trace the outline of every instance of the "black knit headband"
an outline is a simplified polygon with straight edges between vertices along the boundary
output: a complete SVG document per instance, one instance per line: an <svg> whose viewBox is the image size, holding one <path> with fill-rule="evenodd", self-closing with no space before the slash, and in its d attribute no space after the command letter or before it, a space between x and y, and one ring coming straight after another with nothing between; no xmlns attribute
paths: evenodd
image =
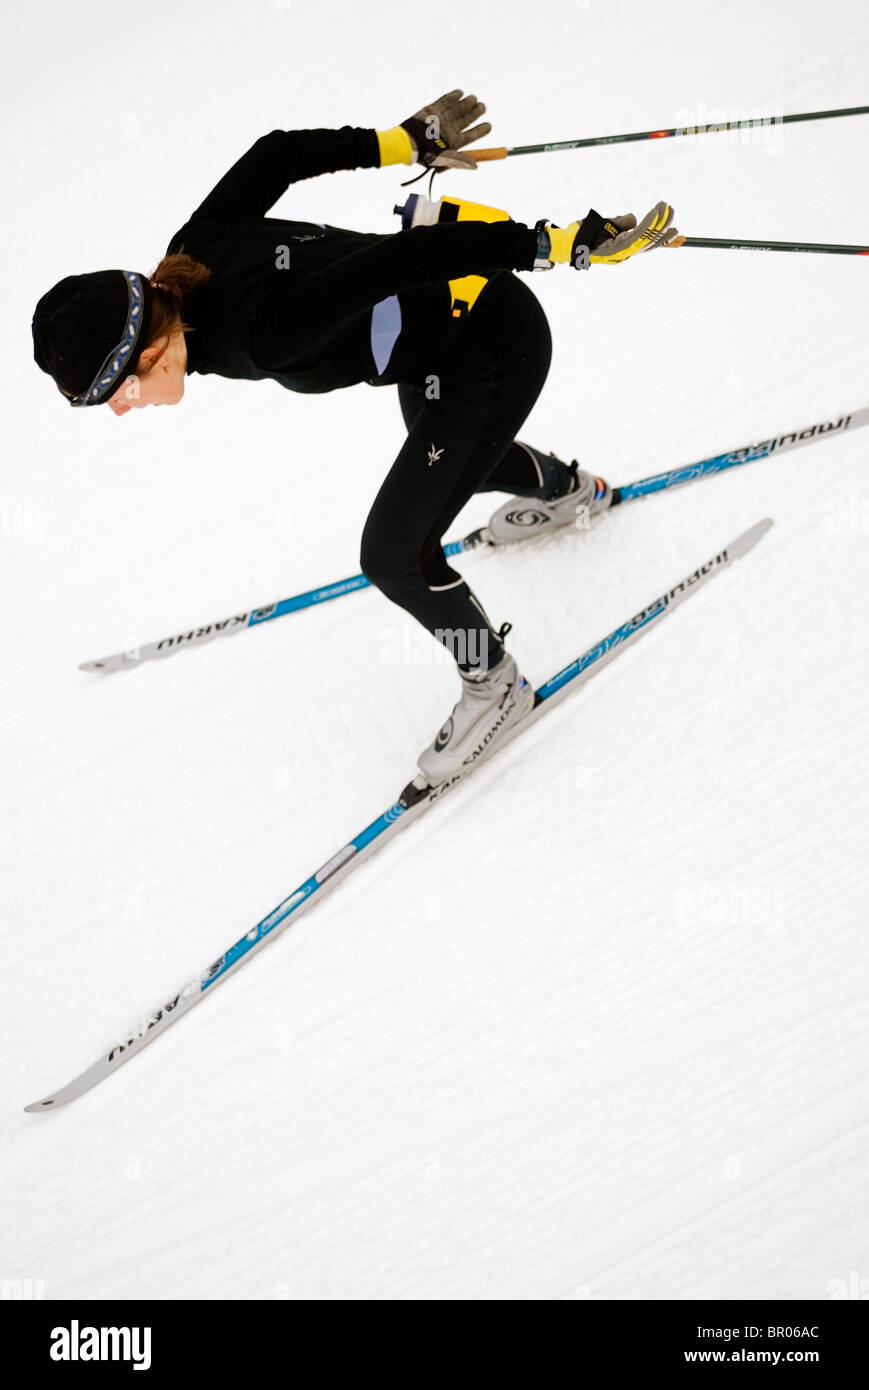
<svg viewBox="0 0 869 1390"><path fill-rule="evenodd" d="M120 343L113 348L101 365L92 382L85 392L70 398L70 404L74 406L87 406L101 403L113 392L121 375L133 358L133 353L139 338L144 317L145 299L142 279L137 272L123 271L128 290L128 310L125 328Z"/></svg>

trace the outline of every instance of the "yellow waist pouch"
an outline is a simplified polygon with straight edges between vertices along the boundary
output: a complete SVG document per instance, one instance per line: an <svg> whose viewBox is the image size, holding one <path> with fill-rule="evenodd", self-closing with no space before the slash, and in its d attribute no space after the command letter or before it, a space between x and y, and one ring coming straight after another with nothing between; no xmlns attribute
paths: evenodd
<svg viewBox="0 0 869 1390"><path fill-rule="evenodd" d="M396 206L395 211L401 215L403 228L421 225L431 225L459 221L475 221L492 222L510 220L510 214L504 211L458 198L445 196L434 202L419 194L411 194L403 208ZM469 275L448 281L451 294L451 316L459 320L470 312L488 282L487 276Z"/></svg>

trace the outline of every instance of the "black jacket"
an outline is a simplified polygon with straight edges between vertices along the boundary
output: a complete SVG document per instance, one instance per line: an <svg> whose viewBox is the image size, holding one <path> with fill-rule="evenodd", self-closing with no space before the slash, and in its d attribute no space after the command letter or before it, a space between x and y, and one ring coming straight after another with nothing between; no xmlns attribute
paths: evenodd
<svg viewBox="0 0 869 1390"><path fill-rule="evenodd" d="M266 213L292 183L327 172L380 165L376 131L345 126L338 130L274 131L263 137L231 168L170 242L166 253L184 251L213 270L208 287L190 297L186 307L188 371L254 380L269 378L296 392L322 392L364 381L383 385L416 375L457 328L450 316L448 280L469 274L531 268L536 252L536 232L516 222L446 224L383 235L266 217ZM370 346L371 312L375 303L397 294L403 324L385 372L378 374ZM289 268L278 268L282 255L281 247L289 247Z"/></svg>

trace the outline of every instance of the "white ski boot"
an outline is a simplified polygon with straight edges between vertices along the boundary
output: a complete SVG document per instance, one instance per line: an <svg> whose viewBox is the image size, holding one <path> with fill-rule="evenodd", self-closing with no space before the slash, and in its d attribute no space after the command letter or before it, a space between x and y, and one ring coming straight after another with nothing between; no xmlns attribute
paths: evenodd
<svg viewBox="0 0 869 1390"><path fill-rule="evenodd" d="M507 544L537 536L546 531L576 525L584 529L590 517L610 507L613 502L613 489L603 479L581 470L575 460L570 466L572 477L567 491L553 499L515 497L502 505L492 516L482 534L493 544Z"/></svg>
<svg viewBox="0 0 869 1390"><path fill-rule="evenodd" d="M519 673L515 660L507 652L491 670L461 673L462 696L431 745L423 751L418 760L421 776L417 781L418 785L435 786L475 765L533 706L534 694L532 687Z"/></svg>

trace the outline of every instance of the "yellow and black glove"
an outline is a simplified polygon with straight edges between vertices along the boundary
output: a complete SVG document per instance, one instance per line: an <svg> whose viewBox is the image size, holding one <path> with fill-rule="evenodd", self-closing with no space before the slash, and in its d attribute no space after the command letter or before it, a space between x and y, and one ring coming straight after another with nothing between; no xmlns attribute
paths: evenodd
<svg viewBox="0 0 869 1390"><path fill-rule="evenodd" d="M538 223L538 252L534 268L545 269L551 264L568 263L579 269L591 264L614 264L628 259L634 255L668 243L679 234L672 225L673 209L666 202L660 202L638 223L633 213L606 219L592 209L581 222L573 222L566 228L558 228L545 223Z"/></svg>
<svg viewBox="0 0 869 1390"><path fill-rule="evenodd" d="M485 106L473 95L463 96L461 88L445 94L390 130L377 132L381 165L418 162L426 167L445 168L477 168L474 159L460 152L463 147L491 132L489 121L471 126L485 111Z"/></svg>

